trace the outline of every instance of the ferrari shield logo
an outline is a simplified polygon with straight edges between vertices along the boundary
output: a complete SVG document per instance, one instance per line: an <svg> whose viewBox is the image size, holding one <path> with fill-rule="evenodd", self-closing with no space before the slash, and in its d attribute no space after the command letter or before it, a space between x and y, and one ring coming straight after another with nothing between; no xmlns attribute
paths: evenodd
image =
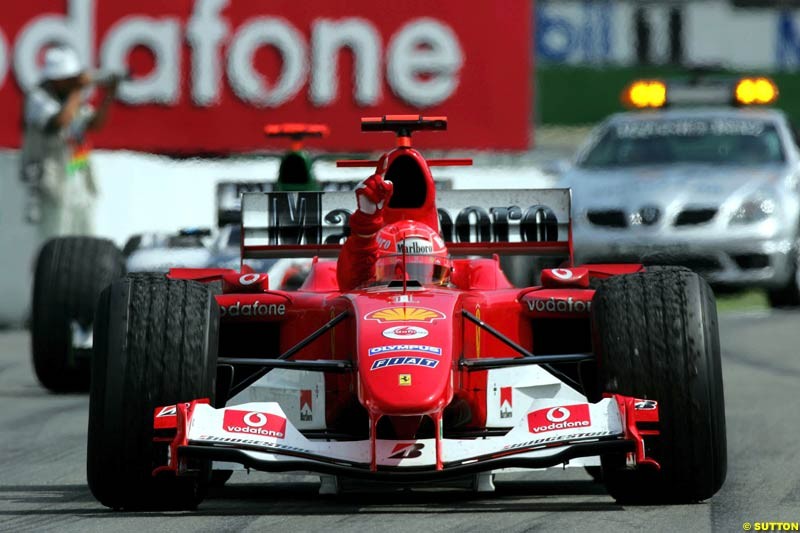
<svg viewBox="0 0 800 533"><path fill-rule="evenodd" d="M411 374L399 374L399 386L411 386L412 382L411 378Z"/></svg>
<svg viewBox="0 0 800 533"><path fill-rule="evenodd" d="M391 308L384 308L368 313L364 318L370 320L376 320L381 323L392 322L426 322L431 323L438 319L444 319L445 315L438 311L426 308L418 307L395 307Z"/></svg>

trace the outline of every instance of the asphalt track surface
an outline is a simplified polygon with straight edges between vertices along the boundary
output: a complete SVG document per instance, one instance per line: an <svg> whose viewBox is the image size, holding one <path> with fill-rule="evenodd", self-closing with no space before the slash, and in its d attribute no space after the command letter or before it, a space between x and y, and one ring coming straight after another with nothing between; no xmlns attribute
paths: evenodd
<svg viewBox="0 0 800 533"><path fill-rule="evenodd" d="M55 396L44 391L35 380L29 360L28 334L19 330L0 333L0 531L203 531L410 531L418 533L445 531L743 531L743 522L800 522L800 312L723 314L721 326L728 431L729 465L727 483L711 501L694 505L654 507L624 507L617 504L580 469L499 475L496 493L480 495L454 488L426 488L414 490L360 489L334 497L319 498L316 478L236 473L226 488L212 494L195 512L133 514L112 512L94 501L85 482L85 452L88 399L86 395Z"/></svg>

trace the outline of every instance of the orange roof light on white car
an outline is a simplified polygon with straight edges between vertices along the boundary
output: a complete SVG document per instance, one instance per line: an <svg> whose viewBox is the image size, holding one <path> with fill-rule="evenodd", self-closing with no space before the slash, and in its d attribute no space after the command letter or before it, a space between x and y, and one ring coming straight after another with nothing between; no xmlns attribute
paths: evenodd
<svg viewBox="0 0 800 533"><path fill-rule="evenodd" d="M763 77L745 78L739 80L735 88L735 100L738 104L745 105L763 105L775 102L779 93L777 86L771 79Z"/></svg>
<svg viewBox="0 0 800 533"><path fill-rule="evenodd" d="M663 107L666 103L667 91L666 84L657 80L637 80L627 87L623 95L623 101L630 106L640 109L649 108L658 108Z"/></svg>
<svg viewBox="0 0 800 533"><path fill-rule="evenodd" d="M622 102L626 107L640 110L662 108L668 106L698 106L702 105L723 106L745 106L773 104L777 99L779 91L776 85L771 79L764 77L747 77L739 79L703 79L690 82L682 81L665 81L649 79L635 80L626 87L622 94Z"/></svg>

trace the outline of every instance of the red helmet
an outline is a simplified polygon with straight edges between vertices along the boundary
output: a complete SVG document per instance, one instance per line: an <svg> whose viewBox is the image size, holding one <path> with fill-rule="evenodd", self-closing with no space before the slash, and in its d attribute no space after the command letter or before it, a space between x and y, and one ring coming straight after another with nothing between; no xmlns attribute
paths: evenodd
<svg viewBox="0 0 800 533"><path fill-rule="evenodd" d="M452 265L444 241L438 233L423 223L410 220L404 220L387 225L378 232L375 237L378 248L378 255L375 266L375 278L378 283L400 280L416 280L423 284L445 285L449 282Z"/></svg>

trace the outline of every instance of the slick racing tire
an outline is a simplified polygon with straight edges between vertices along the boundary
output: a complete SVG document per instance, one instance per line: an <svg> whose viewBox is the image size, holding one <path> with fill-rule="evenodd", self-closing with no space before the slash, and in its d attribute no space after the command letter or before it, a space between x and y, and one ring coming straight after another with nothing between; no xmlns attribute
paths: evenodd
<svg viewBox="0 0 800 533"><path fill-rule="evenodd" d="M56 238L47 242L40 251L36 264L33 292L31 333L32 337L32 358L36 375L43 386L55 392L85 391L89 388L91 350L73 348L73 328L78 327L87 332L91 331L97 299L101 291L109 284L123 275L125 266L122 254L110 240L78 236Z"/></svg>
<svg viewBox="0 0 800 533"><path fill-rule="evenodd" d="M598 359L598 380L600 392L614 393L657 401L659 410L658 436L645 436L646 454L661 465L658 471L645 467L626 467L625 456L619 455L601 457L603 479L610 494L621 503L688 503L708 499L720 489L726 477L727 455L723 389L715 298L708 284L695 273L681 269L660 269L652 271L614 277L603 282L593 298L592 317Z"/></svg>
<svg viewBox="0 0 800 533"><path fill-rule="evenodd" d="M192 509L204 498L210 472L207 463L189 463L189 475L175 476L171 471L152 476L154 468L167 464L168 443L154 443L153 416L155 407L214 397L218 336L218 307L210 289L201 283L149 275L133 275L113 284L101 293L95 323L95 352L92 363L87 460L87 478L92 493L102 504L115 509L141 510Z"/></svg>

